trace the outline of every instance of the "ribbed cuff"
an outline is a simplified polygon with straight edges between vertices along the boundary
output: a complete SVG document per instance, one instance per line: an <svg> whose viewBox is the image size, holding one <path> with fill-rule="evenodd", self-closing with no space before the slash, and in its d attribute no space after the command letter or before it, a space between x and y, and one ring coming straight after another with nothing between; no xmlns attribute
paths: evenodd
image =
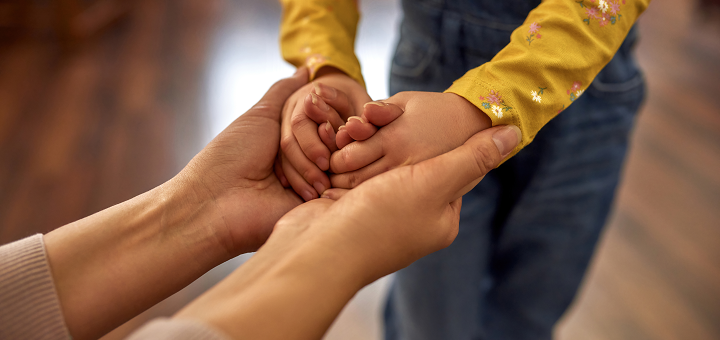
<svg viewBox="0 0 720 340"><path fill-rule="evenodd" d="M0 247L0 339L69 339L70 335L64 322L56 290L54 285L41 234L29 237Z"/></svg>
<svg viewBox="0 0 720 340"><path fill-rule="evenodd" d="M147 324L129 336L126 340L147 340L151 339L156 340L229 340L226 336L213 328L200 322L187 319L180 319L158 318Z"/></svg>

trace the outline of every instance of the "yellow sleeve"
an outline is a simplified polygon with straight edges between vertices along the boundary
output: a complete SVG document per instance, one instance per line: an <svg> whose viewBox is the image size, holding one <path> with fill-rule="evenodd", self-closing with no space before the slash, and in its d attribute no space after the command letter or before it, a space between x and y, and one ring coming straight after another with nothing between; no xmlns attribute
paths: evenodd
<svg viewBox="0 0 720 340"><path fill-rule="evenodd" d="M298 67L305 65L309 67L311 80L322 66L332 66L344 72L364 86L360 65L354 51L354 45L359 17L358 5L356 0L280 0L283 7L283 13L280 30L280 42L283 59Z"/></svg>
<svg viewBox="0 0 720 340"><path fill-rule="evenodd" d="M470 101L491 118L493 125L513 124L519 127L523 134L521 144L513 151L512 156L531 142L542 127L579 97L595 77L612 58L637 19L649 4L650 0L545 0L531 12L524 23L512 33L510 43L490 61L468 72L445 91L457 94Z"/></svg>

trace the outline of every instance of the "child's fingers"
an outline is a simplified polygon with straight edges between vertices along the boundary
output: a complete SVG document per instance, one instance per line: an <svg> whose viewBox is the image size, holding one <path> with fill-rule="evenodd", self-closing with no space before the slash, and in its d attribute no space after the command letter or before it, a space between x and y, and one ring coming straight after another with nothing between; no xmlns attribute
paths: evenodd
<svg viewBox="0 0 720 340"><path fill-rule="evenodd" d="M313 199L318 197L316 190L309 184L291 164L291 163L284 154L281 158L281 166L283 170L285 176L295 192L302 197L305 201L309 201Z"/></svg>
<svg viewBox="0 0 720 340"><path fill-rule="evenodd" d="M365 181L375 176L388 171L394 168L389 159L384 157L358 170L339 174L334 174L330 176L331 183L334 188L353 189Z"/></svg>
<svg viewBox="0 0 720 340"><path fill-rule="evenodd" d="M292 114L290 127L291 126L292 133L295 137L305 157L315 163L320 170L327 170L329 166L330 151L325 145L318 135L318 125L305 114L304 105L297 105Z"/></svg>
<svg viewBox="0 0 720 340"><path fill-rule="evenodd" d="M335 139L336 137L333 127L329 121L325 123L318 126L318 135L325 145L330 151L332 153L338 150Z"/></svg>
<svg viewBox="0 0 720 340"><path fill-rule="evenodd" d="M339 150L343 148L347 145L354 141L351 136L350 136L346 130L346 126L342 125L339 129L336 135L336 144Z"/></svg>
<svg viewBox="0 0 720 340"><path fill-rule="evenodd" d="M313 88L312 92L322 98L326 103L332 107L344 118L360 114L355 112L354 108L351 104L349 97L342 91L340 91L330 86L321 83L317 81L313 81Z"/></svg>
<svg viewBox="0 0 720 340"><path fill-rule="evenodd" d="M356 170L366 166L374 162L384 156L383 144L381 136L379 134L376 138L372 138L365 141L359 141L349 144L342 149L336 152L331 156L330 163L330 167L331 171L337 174Z"/></svg>
<svg viewBox="0 0 720 340"><path fill-rule="evenodd" d="M370 123L378 127L387 125L404 113L404 110L400 107L394 104L380 101L373 101L365 104L362 116Z"/></svg>
<svg viewBox="0 0 720 340"><path fill-rule="evenodd" d="M281 150L283 151L282 168L285 176L294 190L304 198L310 197L310 199L317 197L317 192L323 192L326 188L330 187L329 177L306 157L302 151L294 136L290 133L289 135L284 135L281 141ZM302 179L303 184L298 178Z"/></svg>
<svg viewBox="0 0 720 340"><path fill-rule="evenodd" d="M335 129L344 124L344 120L334 108L330 106L320 97L310 92L303 101L305 112L309 118L319 125L329 121Z"/></svg>
<svg viewBox="0 0 720 340"><path fill-rule="evenodd" d="M282 169L281 162L280 154L279 152L274 163L274 169L276 176L280 182L283 187L289 187L290 185Z"/></svg>
<svg viewBox="0 0 720 340"><path fill-rule="evenodd" d="M330 188L325 191L321 196L323 198L327 198L333 200L338 200L345 195L345 194L350 191L348 189L334 188Z"/></svg>
<svg viewBox="0 0 720 340"><path fill-rule="evenodd" d="M353 116L348 118L348 121L346 125L346 129L348 133L354 140L359 141L365 140L369 138L375 134L378 130L376 126L365 121L362 117Z"/></svg>

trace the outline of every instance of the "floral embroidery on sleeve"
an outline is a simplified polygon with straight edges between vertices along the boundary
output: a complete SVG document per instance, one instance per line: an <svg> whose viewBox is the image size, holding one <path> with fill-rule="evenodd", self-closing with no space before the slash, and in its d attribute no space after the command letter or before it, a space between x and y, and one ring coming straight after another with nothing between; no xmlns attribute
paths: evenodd
<svg viewBox="0 0 720 340"><path fill-rule="evenodd" d="M531 94L533 101L540 103L542 99L541 95L545 94L544 93L544 90L548 88L547 87L543 88L544 87L538 87L539 89L539 91L531 91Z"/></svg>
<svg viewBox="0 0 720 340"><path fill-rule="evenodd" d="M502 118L504 112L512 110L512 107L506 105L500 94L496 90L491 90L489 94L485 97L481 96L478 98L482 101L482 107L486 109L491 109L492 113L498 118Z"/></svg>
<svg viewBox="0 0 720 340"><path fill-rule="evenodd" d="M541 27L537 22L533 22L530 26L528 32L529 35L526 38L526 42L527 40L529 45L530 45L532 41L536 40L541 38L541 33L540 35L539 31Z"/></svg>
<svg viewBox="0 0 720 340"><path fill-rule="evenodd" d="M567 94L571 95L570 96L570 101L573 102L582 95L584 91L581 89L582 83L579 81L574 81L572 85L571 89L567 90Z"/></svg>
<svg viewBox="0 0 720 340"><path fill-rule="evenodd" d="M572 84L571 88L566 91L566 92L569 96L570 104L576 100L585 92L582 88L581 90L582 83L579 81L574 81ZM559 114L567 107L564 103L561 108L556 112Z"/></svg>
<svg viewBox="0 0 720 340"><path fill-rule="evenodd" d="M320 54L314 54L307 57L305 63L311 73L311 74L315 72L319 64L326 62L329 59L324 56Z"/></svg>
<svg viewBox="0 0 720 340"><path fill-rule="evenodd" d="M621 16L620 12L620 3L625 4L627 0L597 0L599 2L595 5L596 0L580 0L574 2L579 4L581 8L585 8L585 13L588 17L582 21L589 25L590 25L592 20L597 20L600 27L604 27L608 24L614 25ZM587 5L585 1L589 1L591 3Z"/></svg>

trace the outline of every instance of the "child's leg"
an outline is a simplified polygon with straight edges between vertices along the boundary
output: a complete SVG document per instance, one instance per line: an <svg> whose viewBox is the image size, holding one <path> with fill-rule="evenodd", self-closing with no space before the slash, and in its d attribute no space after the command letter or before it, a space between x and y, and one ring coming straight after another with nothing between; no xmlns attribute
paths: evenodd
<svg viewBox="0 0 720 340"><path fill-rule="evenodd" d="M459 237L449 248L428 256L398 272L386 308L386 336L388 340L403 339L550 339L552 328L574 297L609 211L627 147L629 130L643 96L643 83L630 55L631 37L581 98L545 127L531 144L503 166L493 171L464 199ZM408 13L406 8L402 37L395 57L390 85L391 91L442 91L469 68L477 66L498 51L481 51L484 42L464 44L475 49L462 52L459 67L443 49L440 36L428 37L428 32L413 32L412 19L419 13ZM464 23L454 25L447 22L453 15L440 15L444 21L440 27L462 27L464 36L471 41L473 34L486 38L496 35L495 44L502 45L501 35L510 33ZM432 28L433 16L427 15L421 22Z"/></svg>
<svg viewBox="0 0 720 340"><path fill-rule="evenodd" d="M474 190L463 196L459 234L451 246L418 260L410 266L396 273L389 295L385 311L385 327L386 339L475 339L481 330L482 303L485 293L491 286L486 274L492 254L492 230L489 226L496 212L500 188L499 180L492 170Z"/></svg>

